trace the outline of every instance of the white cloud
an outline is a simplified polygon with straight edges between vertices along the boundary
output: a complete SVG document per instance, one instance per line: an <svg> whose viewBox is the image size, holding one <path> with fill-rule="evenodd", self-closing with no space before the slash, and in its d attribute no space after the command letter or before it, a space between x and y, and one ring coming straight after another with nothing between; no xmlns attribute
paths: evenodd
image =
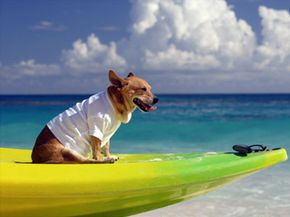
<svg viewBox="0 0 290 217"><path fill-rule="evenodd" d="M261 6L259 12L262 19L262 32L263 38L261 46L256 43L256 37L250 25L245 21L236 17L235 13L225 0L168 0L164 1L160 0L137 0L132 2L132 10L131 14L132 20L129 37L107 44L102 43L96 35L91 34L86 41L78 40L73 43L72 49L64 50L62 54L62 60L67 69L76 74L83 72L84 73L106 72L108 68L129 69L146 71L150 70L167 71L186 71L190 73L202 71L220 71L237 72L242 71L253 72L267 70L270 66L274 70L278 69L284 71L289 69L289 39L290 34L289 19L289 12L271 9Z"/></svg>
<svg viewBox="0 0 290 217"><path fill-rule="evenodd" d="M88 72L105 71L111 67L123 69L125 68L137 70L186 70L191 71L215 69L222 70L228 70L232 69L238 65L243 65L251 59L256 45L255 35L251 28L245 21L237 19L234 13L224 0L197 0L193 1L189 0L149 0L147 1L137 0L132 2L132 23L130 29L130 34L129 38L125 38L107 45L100 42L98 37L92 34L84 42L80 40L75 41L72 49L63 51L62 59L66 66L76 72Z"/></svg>
<svg viewBox="0 0 290 217"><path fill-rule="evenodd" d="M134 56L139 55L139 64L145 69L183 70L195 71L195 70L220 68L225 69L232 69L236 63L250 59L253 54L256 42L255 35L250 26L244 20L238 20L230 7L222 0L218 1L214 0L181 0L169 0L165 1L157 0L146 1L138 0L134 2L132 14L133 22L131 30L131 37L126 43L135 48L129 52L135 52ZM128 47L121 44L120 47ZM128 54L124 53L125 57Z"/></svg>
<svg viewBox="0 0 290 217"><path fill-rule="evenodd" d="M23 61L19 62L15 67L22 71L23 74L30 76L40 75L44 76L51 75L59 74L60 72L60 68L58 65L54 64L44 64L36 63L34 59L29 59L31 60Z"/></svg>
<svg viewBox="0 0 290 217"><path fill-rule="evenodd" d="M29 27L30 30L37 31L59 31L57 32L65 31L67 28L63 25L59 25L52 23L54 22L47 21L43 20L45 21L41 21L37 24Z"/></svg>
<svg viewBox="0 0 290 217"><path fill-rule="evenodd" d="M258 62L257 67L258 69L277 70L285 70L289 72L290 64L290 15L288 11L284 10L278 10L270 9L262 5L259 9L259 13L262 19L262 29L263 41L261 45L257 49L257 56Z"/></svg>
<svg viewBox="0 0 290 217"><path fill-rule="evenodd" d="M158 52L159 53L154 53L147 49L145 51L145 56L143 64L143 68L147 70L160 70L158 71L167 70L201 70L211 68L217 68L220 66L220 62L212 55L206 55L194 54L196 53L177 49L174 44L170 44L166 50Z"/></svg>
<svg viewBox="0 0 290 217"><path fill-rule="evenodd" d="M24 76L28 77L32 77L36 76L38 77L49 76L60 75L62 70L61 71L61 67L57 64L44 64L38 63L33 59L28 59L30 60L25 60L21 61L18 63L11 66L6 66L2 64L0 64L0 77L14 79L21 78Z"/></svg>
<svg viewBox="0 0 290 217"><path fill-rule="evenodd" d="M126 60L117 53L117 47L115 42L112 42L108 45L102 44L99 39L92 33L85 42L79 39L73 43L73 48L69 50L64 50L62 54L62 58L64 65L75 72L90 72L94 73L102 71L107 72L108 68L113 68L111 67L120 68L124 68L126 65Z"/></svg>
<svg viewBox="0 0 290 217"><path fill-rule="evenodd" d="M143 34L147 29L152 27L156 24L157 20L156 15L158 13L159 7L156 1L152 1L151 0L147 1L138 1L137 3L132 1L133 5L132 12L134 23L132 26L132 30L138 34Z"/></svg>

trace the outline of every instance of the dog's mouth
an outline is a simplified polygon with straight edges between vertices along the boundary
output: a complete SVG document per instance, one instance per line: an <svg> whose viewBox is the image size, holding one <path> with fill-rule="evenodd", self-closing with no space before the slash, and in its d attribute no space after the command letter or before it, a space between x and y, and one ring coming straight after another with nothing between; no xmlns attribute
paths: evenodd
<svg viewBox="0 0 290 217"><path fill-rule="evenodd" d="M142 101L142 100L138 98L134 98L133 101L136 106L141 110L145 112L153 111L157 109L157 107L151 104L147 104Z"/></svg>

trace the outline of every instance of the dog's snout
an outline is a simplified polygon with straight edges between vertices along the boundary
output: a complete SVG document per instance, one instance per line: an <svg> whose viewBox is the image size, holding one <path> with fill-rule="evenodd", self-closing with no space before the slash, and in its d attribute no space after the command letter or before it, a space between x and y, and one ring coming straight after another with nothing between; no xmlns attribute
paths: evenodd
<svg viewBox="0 0 290 217"><path fill-rule="evenodd" d="M160 100L156 97L154 97L153 100L153 104L155 104Z"/></svg>

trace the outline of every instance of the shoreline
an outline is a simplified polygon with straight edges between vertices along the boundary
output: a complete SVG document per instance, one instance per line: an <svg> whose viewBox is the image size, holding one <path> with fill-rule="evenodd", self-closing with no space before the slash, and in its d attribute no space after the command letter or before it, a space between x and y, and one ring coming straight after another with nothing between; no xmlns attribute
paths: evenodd
<svg viewBox="0 0 290 217"><path fill-rule="evenodd" d="M177 216L182 217L264 217L288 217L290 212L290 184L288 180L290 180L290 173L288 173L286 178L284 173L290 170L290 162L286 162L271 168L267 169L245 178L239 181L229 185L203 196L194 198L190 200L166 207L132 216L133 217L173 217Z"/></svg>

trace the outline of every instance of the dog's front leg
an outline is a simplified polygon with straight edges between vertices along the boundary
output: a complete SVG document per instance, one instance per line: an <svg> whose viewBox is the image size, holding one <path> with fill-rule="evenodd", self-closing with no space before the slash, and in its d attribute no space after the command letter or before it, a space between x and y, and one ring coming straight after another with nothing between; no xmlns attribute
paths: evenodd
<svg viewBox="0 0 290 217"><path fill-rule="evenodd" d="M101 162L108 163L114 163L115 160L111 158L107 158L103 159L101 156L101 140L93 136L91 136L91 141L92 151L93 159L94 159L98 162L103 163Z"/></svg>
<svg viewBox="0 0 290 217"><path fill-rule="evenodd" d="M110 141L109 141L105 144L104 151L104 156L108 159L114 159L114 161L118 160L120 158L117 156L111 155L110 152Z"/></svg>

